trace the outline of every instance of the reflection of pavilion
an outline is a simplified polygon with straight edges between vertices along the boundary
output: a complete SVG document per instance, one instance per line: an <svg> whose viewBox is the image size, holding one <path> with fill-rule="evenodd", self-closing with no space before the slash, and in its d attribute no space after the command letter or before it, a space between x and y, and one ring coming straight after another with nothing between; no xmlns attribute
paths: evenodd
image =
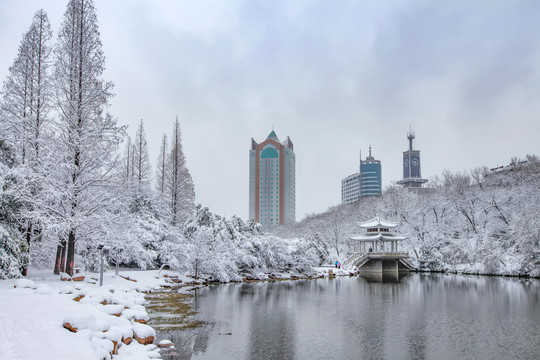
<svg viewBox="0 0 540 360"><path fill-rule="evenodd" d="M361 271L377 272L390 271L409 271L415 269L409 260L408 252L398 252L399 242L408 238L406 236L398 234L393 231L399 224L379 218L378 216L373 219L358 224L358 226L366 230L364 234L350 236L350 256L344 263L344 267L356 267Z"/></svg>

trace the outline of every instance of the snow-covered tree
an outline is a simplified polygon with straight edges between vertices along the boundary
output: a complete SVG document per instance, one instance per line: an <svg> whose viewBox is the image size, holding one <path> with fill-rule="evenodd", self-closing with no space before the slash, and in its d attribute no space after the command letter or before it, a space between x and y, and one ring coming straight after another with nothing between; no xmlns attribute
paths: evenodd
<svg viewBox="0 0 540 360"><path fill-rule="evenodd" d="M165 192L165 185L166 173L168 157L168 152L167 137L164 133L161 143L159 153L157 160L156 178L156 182L155 187L156 191L160 197L164 196Z"/></svg>
<svg viewBox="0 0 540 360"><path fill-rule="evenodd" d="M64 17L55 51L55 72L56 106L58 113L58 120L55 125L58 136L57 145L57 153L59 160L55 167L51 181L50 217L55 219L60 239L55 267L55 272L64 271L69 274L73 273L75 247L76 241L89 240L98 235L101 228L101 221L107 210L107 205L114 201L115 195L111 177L117 161L116 151L124 135L124 129L117 126L116 120L107 112L113 84L102 79L105 63L93 0L70 0ZM67 246L67 255L64 269L62 269L63 259Z"/></svg>
<svg viewBox="0 0 540 360"><path fill-rule="evenodd" d="M195 277L203 276L212 278L224 282L238 280L246 276L258 277L261 272L276 271L309 271L314 266L318 266L326 256L326 250L323 244L315 238L306 239L283 239L274 235L264 234L252 222L247 224L237 217L229 219L212 214L208 209L198 205L195 216L187 221L184 228L185 246L188 250L185 260L186 268Z"/></svg>
<svg viewBox="0 0 540 360"><path fill-rule="evenodd" d="M137 129L136 135L133 142L134 148L134 163L135 177L138 185L142 187L148 187L151 181L151 166L149 161L148 146L145 133L142 118Z"/></svg>
<svg viewBox="0 0 540 360"><path fill-rule="evenodd" d="M49 69L51 61L50 57L51 51L50 41L52 33L46 12L40 9L34 16L32 23L28 32L24 34L17 57L9 71L8 77L4 84L2 92L1 113L0 136L9 142L16 151L18 163L30 163L33 168L38 161L41 144L43 142L42 133L48 119L47 115L51 105L51 78Z"/></svg>
<svg viewBox="0 0 540 360"><path fill-rule="evenodd" d="M153 197L151 193L151 181L152 177L151 170L151 166L149 161L148 148L146 137L144 130L143 121L141 120L137 129L136 135L133 142L132 158L133 172L133 200L131 205L132 211L138 212L142 210L151 208L150 202Z"/></svg>
<svg viewBox="0 0 540 360"><path fill-rule="evenodd" d="M41 234L40 223L38 219L39 209L39 196L46 171L43 161L44 144L51 138L48 129L48 114L51 104L51 78L49 69L51 49L49 43L52 36L51 28L45 11L39 10L34 16L30 29L23 37L18 54L10 71L2 91L2 99L0 105L0 141L4 141L14 149L18 178L12 189L17 195L17 201L19 205L16 221L19 231L23 232L28 245ZM26 267L22 273L26 276Z"/></svg>
<svg viewBox="0 0 540 360"><path fill-rule="evenodd" d="M171 147L165 170L165 215L169 223L174 227L179 226L183 226L185 221L194 214L195 208L195 193L193 181L186 165L186 161L182 145L180 125L177 117L176 119L171 140Z"/></svg>
<svg viewBox="0 0 540 360"><path fill-rule="evenodd" d="M490 170L483 168L474 169L469 173L458 173L446 171L430 180L430 188L417 193L395 185L388 187L380 198L362 199L356 204L338 206L344 209L343 231L347 237L355 233L354 222L370 219L376 215L401 223L400 232L408 234L408 239L401 245L403 250L409 251L412 258L420 268L428 270L456 270L500 274L528 274L538 276L540 272L540 229L538 203L540 199L540 160L535 156L528 155L525 160L513 159L508 167ZM335 224L335 207L324 213L311 215L295 225L273 230L283 238L301 237L305 238L326 235L322 229L332 229ZM323 237L327 245L329 238Z"/></svg>
<svg viewBox="0 0 540 360"><path fill-rule="evenodd" d="M8 231L0 222L0 279L17 278L21 276L28 263L27 244L18 231Z"/></svg>
<svg viewBox="0 0 540 360"><path fill-rule="evenodd" d="M0 279L12 278L19 277L24 274L28 261L28 245L17 225L19 217L21 205L16 187L18 180L18 173L15 167L15 159L14 150L6 143L0 139Z"/></svg>
<svg viewBox="0 0 540 360"><path fill-rule="evenodd" d="M126 141L125 149L120 171L120 175L122 179L122 181L126 187L131 187L132 182L133 178L133 145L130 137L128 134Z"/></svg>
<svg viewBox="0 0 540 360"><path fill-rule="evenodd" d="M335 249L338 259L340 256L340 250L346 242L347 238L345 233L344 235L345 221L346 213L345 215L346 208L342 206L335 206L328 209L330 216L330 220L321 230L327 240L327 245Z"/></svg>
<svg viewBox="0 0 540 360"><path fill-rule="evenodd" d="M138 126L135 138L133 142L128 135L120 170L119 171L121 180L123 185L123 198L127 201L127 205L131 212L138 212L144 210L148 210L151 206L151 202L153 195L151 192L151 167L148 154L148 147L142 119Z"/></svg>

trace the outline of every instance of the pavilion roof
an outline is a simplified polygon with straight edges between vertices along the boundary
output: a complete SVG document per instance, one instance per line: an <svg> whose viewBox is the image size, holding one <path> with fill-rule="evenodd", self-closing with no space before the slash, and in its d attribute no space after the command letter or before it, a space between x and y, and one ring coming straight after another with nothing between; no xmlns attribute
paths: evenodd
<svg viewBox="0 0 540 360"><path fill-rule="evenodd" d="M354 235L349 237L350 240L365 241L387 240L390 241L399 241L407 239L408 237L403 235L393 234L389 234L373 233L371 234L367 233L369 234Z"/></svg>
<svg viewBox="0 0 540 360"><path fill-rule="evenodd" d="M363 222L358 222L357 225L362 228L375 228L380 227L393 228L398 227L399 223L392 222L381 218L377 215L376 217L370 220Z"/></svg>

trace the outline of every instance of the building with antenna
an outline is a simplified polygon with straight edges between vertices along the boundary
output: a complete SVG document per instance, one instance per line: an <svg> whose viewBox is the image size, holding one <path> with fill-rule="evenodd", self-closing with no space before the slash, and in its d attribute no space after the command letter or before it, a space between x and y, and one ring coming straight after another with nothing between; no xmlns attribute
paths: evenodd
<svg viewBox="0 0 540 360"><path fill-rule="evenodd" d="M369 146L369 156L365 160L361 160L360 173L360 197L373 196L377 196L381 195L382 191L382 180L381 161L374 158L371 151L371 146Z"/></svg>
<svg viewBox="0 0 540 360"><path fill-rule="evenodd" d="M350 204L355 202L364 197L381 195L382 191L382 178L381 161L375 159L372 155L370 145L369 150L369 156L363 161L360 153L360 163L359 172L342 179L341 186L341 198L343 204Z"/></svg>
<svg viewBox="0 0 540 360"><path fill-rule="evenodd" d="M403 187L415 189L422 188L423 184L429 180L421 178L421 175L420 150L413 150L413 141L415 138L415 134L411 128L407 136L408 141L409 139L409 149L403 153L403 179L397 182L399 184L403 186Z"/></svg>
<svg viewBox="0 0 540 360"><path fill-rule="evenodd" d="M295 161L294 146L289 136L282 144L273 129L265 141L259 144L252 138L252 144L249 157L250 164L249 181L249 219L261 224L264 229L268 229L281 225L295 222Z"/></svg>

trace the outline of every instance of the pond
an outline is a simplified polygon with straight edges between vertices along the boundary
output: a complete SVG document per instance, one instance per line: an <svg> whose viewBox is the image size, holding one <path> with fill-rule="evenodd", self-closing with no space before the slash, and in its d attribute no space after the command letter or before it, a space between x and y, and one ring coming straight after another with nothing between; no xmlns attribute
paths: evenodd
<svg viewBox="0 0 540 360"><path fill-rule="evenodd" d="M164 359L540 359L540 280L528 279L415 273L402 278L390 277L381 278L345 277L329 279L244 283L219 285L198 289L191 300L196 320L202 322L203 326L158 331L158 339L170 339L177 345L175 350L161 353Z"/></svg>

